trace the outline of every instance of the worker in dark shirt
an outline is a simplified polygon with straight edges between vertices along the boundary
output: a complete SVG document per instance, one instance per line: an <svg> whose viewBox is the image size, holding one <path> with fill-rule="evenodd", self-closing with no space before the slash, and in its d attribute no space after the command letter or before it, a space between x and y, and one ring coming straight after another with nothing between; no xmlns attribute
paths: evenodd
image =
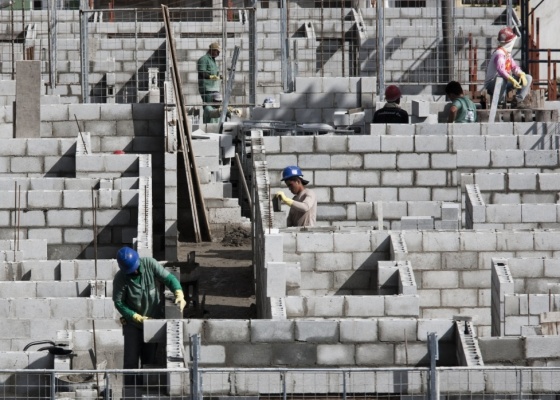
<svg viewBox="0 0 560 400"><path fill-rule="evenodd" d="M373 118L373 123L383 124L387 124L391 123L396 124L409 124L409 117L407 112L400 107L400 100L402 96L400 89L396 85L391 85L386 88L385 93L386 104L380 109L375 112Z"/></svg>

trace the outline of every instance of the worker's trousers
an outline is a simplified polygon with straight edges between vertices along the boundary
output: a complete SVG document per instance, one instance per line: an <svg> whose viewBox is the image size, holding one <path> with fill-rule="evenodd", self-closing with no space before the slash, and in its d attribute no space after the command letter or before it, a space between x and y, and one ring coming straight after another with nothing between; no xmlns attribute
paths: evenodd
<svg viewBox="0 0 560 400"><path fill-rule="evenodd" d="M143 329L136 327L131 323L123 324L124 346L124 350L123 369L137 369L150 364L154 365L156 361L157 343L144 343L143 333ZM141 380L141 376L136 377L135 374L126 374L124 380L125 385L133 385L142 384ZM141 361L141 365L139 368L139 359Z"/></svg>
<svg viewBox="0 0 560 400"><path fill-rule="evenodd" d="M516 90L516 94L515 96L518 102L522 101L526 98L529 93L531 89L532 79L531 75L526 74L527 85L520 89ZM501 87L499 100L503 101L505 96L507 92L513 89L513 85L508 81L504 79ZM486 82L485 87L490 95L494 96L494 89L497 77L495 77L487 83Z"/></svg>

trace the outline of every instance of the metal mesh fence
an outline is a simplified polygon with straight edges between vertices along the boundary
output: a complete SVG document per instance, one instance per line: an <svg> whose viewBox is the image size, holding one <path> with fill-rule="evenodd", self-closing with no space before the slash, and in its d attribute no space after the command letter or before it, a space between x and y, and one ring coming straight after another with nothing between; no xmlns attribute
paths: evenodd
<svg viewBox="0 0 560 400"><path fill-rule="evenodd" d="M425 368L343 368L334 369L302 368L204 368L198 369L199 385L191 394L191 375L195 372L184 369L107 370L103 371L82 370L76 371L34 370L0 370L0 397L6 399L52 399L71 398L114 399L164 398L201 400L225 396L245 396L266 399L291 399L295 400L316 399L394 399L413 398L436 399L440 398L471 399L554 399L560 390L560 369L553 367L513 367L443 368L439 367L434 376ZM437 380L436 392L431 394L429 390L431 378Z"/></svg>
<svg viewBox="0 0 560 400"><path fill-rule="evenodd" d="M496 12L465 13L465 9L476 9L480 2L438 2L439 7L388 7L381 10L379 2L338 2L323 0L308 2L282 0L273 2L257 2L257 8L169 8L181 73L185 103L192 108L204 104L199 92L197 62L208 50L211 43L218 42L223 50L216 59L219 72L218 88L225 94L229 77L233 71L235 76L232 82L230 104L234 106L262 104L265 99L281 91L291 92L298 77L378 76L380 82L417 85L447 83L451 78L466 83L482 83L486 59L493 47L492 39L505 21L505 5L487 8ZM103 102L130 103L162 100L162 87L168 73L169 55L160 8L100 9L81 11L75 9L77 2L48 2L49 8L34 10L18 8L18 1L11 7L0 9L0 79L15 79L15 63L19 60L40 60L43 82L51 92L66 97L66 102ZM233 55L236 48L240 50L237 62L233 66ZM263 8L265 4L275 4L278 8Z"/></svg>

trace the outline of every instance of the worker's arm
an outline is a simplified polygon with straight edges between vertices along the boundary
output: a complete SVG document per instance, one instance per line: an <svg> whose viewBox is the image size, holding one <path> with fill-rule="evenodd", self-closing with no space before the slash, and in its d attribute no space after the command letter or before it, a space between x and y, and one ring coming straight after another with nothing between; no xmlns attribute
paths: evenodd
<svg viewBox="0 0 560 400"><path fill-rule="evenodd" d="M136 312L128 307L125 303L125 283L122 278L121 274L117 274L113 282L113 293L112 297L115 307L120 314L127 320L131 320Z"/></svg>
<svg viewBox="0 0 560 400"><path fill-rule="evenodd" d="M458 107L454 105L452 105L449 111L448 120L447 122L449 123L453 123L455 121L458 111Z"/></svg>
<svg viewBox="0 0 560 400"><path fill-rule="evenodd" d="M184 299L184 295L181 284L177 278L162 267L155 259L151 258L144 258L145 261L146 259L147 267L152 270L156 278L163 282L168 289L172 291L175 297L175 302L178 306L181 311L181 313L186 305L186 301Z"/></svg>
<svg viewBox="0 0 560 400"><path fill-rule="evenodd" d="M305 196L305 198L301 201L293 201L291 207L297 210L302 212L306 212L310 210L316 203L316 197L313 191L308 191Z"/></svg>

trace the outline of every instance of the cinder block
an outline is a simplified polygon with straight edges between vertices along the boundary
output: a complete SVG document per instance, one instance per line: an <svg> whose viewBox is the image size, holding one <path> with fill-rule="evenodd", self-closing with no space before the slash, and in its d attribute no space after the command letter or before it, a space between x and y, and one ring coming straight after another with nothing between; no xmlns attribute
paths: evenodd
<svg viewBox="0 0 560 400"><path fill-rule="evenodd" d="M383 316L385 312L384 296L345 296L345 309L347 317L370 317Z"/></svg>
<svg viewBox="0 0 560 400"><path fill-rule="evenodd" d="M261 342L290 342L294 340L294 322L287 320L252 320L250 324L251 340L252 343Z"/></svg>
<svg viewBox="0 0 560 400"><path fill-rule="evenodd" d="M473 181L479 186L480 190L490 190L494 191L505 190L505 173L493 173L485 172L483 173L475 173L474 176L475 180Z"/></svg>
<svg viewBox="0 0 560 400"><path fill-rule="evenodd" d="M348 171L348 186L364 186L368 187L375 186L379 186L380 180L380 176L378 171L374 171L368 170L370 171ZM334 186L333 182L330 184Z"/></svg>
<svg viewBox="0 0 560 400"><path fill-rule="evenodd" d="M348 136L327 136L321 135L319 136L314 136L315 142L315 151L322 153L346 153L348 150Z"/></svg>
<svg viewBox="0 0 560 400"><path fill-rule="evenodd" d="M427 153L448 152L448 136L440 135L422 135L420 136L414 136L414 148L416 152L421 153Z"/></svg>
<svg viewBox="0 0 560 400"><path fill-rule="evenodd" d="M472 232L464 231L460 233L461 250L468 251L494 251L496 248L496 235L494 231L482 231Z"/></svg>
<svg viewBox="0 0 560 400"><path fill-rule="evenodd" d="M204 329L204 336L208 343L219 343L223 342L227 343L232 342L250 342L250 329L248 320L207 320Z"/></svg>
<svg viewBox="0 0 560 400"><path fill-rule="evenodd" d="M388 343L376 343L374 344L356 344L356 361L357 365L368 365L379 366L394 365L394 344Z"/></svg>
<svg viewBox="0 0 560 400"><path fill-rule="evenodd" d="M334 318L343 316L343 312L344 298L341 296L328 296L324 297L308 297L305 302L306 306L306 316L311 317L330 317Z"/></svg>
<svg viewBox="0 0 560 400"><path fill-rule="evenodd" d="M498 150L490 150L492 167L524 167L524 154L523 150L505 150L502 149Z"/></svg>
<svg viewBox="0 0 560 400"><path fill-rule="evenodd" d="M527 203L525 204L521 204L521 222L537 222L541 223L548 222L557 222L557 204L533 204Z"/></svg>
<svg viewBox="0 0 560 400"><path fill-rule="evenodd" d="M434 289L459 288L459 275L458 271L422 271L421 275L422 289Z"/></svg>
<svg viewBox="0 0 560 400"><path fill-rule="evenodd" d="M354 232L334 233L333 237L334 239L334 252L347 252L349 253L357 251L371 251L371 239L369 230L363 232Z"/></svg>
<svg viewBox="0 0 560 400"><path fill-rule="evenodd" d="M385 296L385 315L388 316L411 317L419 317L419 296L401 295L396 295L394 296Z"/></svg>
<svg viewBox="0 0 560 400"><path fill-rule="evenodd" d="M521 204L490 204L486 206L486 221L493 223L520 223L522 215L521 214Z"/></svg>
<svg viewBox="0 0 560 400"><path fill-rule="evenodd" d="M380 136L374 135L352 135L348 137L348 151L351 152L369 153L374 152L379 152L381 149L381 141Z"/></svg>
<svg viewBox="0 0 560 400"><path fill-rule="evenodd" d="M482 150L457 150L457 167L464 168L488 168L490 165L490 151Z"/></svg>
<svg viewBox="0 0 560 400"><path fill-rule="evenodd" d="M318 343L334 343L338 342L339 336L339 329L337 321L321 320L295 320L295 341Z"/></svg>
<svg viewBox="0 0 560 400"><path fill-rule="evenodd" d="M386 342L415 341L417 336L417 321L414 319L394 319L388 318L378 320L378 331L379 341Z"/></svg>
<svg viewBox="0 0 560 400"><path fill-rule="evenodd" d="M332 232L298 232L296 238L296 248L298 252L334 252L334 236Z"/></svg>
<svg viewBox="0 0 560 400"><path fill-rule="evenodd" d="M397 136L393 136L388 133L387 135L381 137L381 152L387 153L404 152L414 152L414 136L403 136L401 135ZM395 125L388 125L388 131Z"/></svg>
<svg viewBox="0 0 560 400"><path fill-rule="evenodd" d="M224 365L226 361L226 350L225 346L217 345L203 345L200 349L200 363L207 365ZM183 351L188 351L187 349Z"/></svg>
<svg viewBox="0 0 560 400"><path fill-rule="evenodd" d="M373 319L355 319L349 320L340 320L340 340L342 343L349 342L353 343L376 342L377 340L377 320Z"/></svg>
<svg viewBox="0 0 560 400"><path fill-rule="evenodd" d="M528 190L535 191L537 187L537 173L509 173L508 185L508 189L513 191L518 190Z"/></svg>
<svg viewBox="0 0 560 400"><path fill-rule="evenodd" d="M317 364L320 365L336 366L341 365L355 365L354 352L354 345L335 344L331 345L325 344L321 344L317 346Z"/></svg>

